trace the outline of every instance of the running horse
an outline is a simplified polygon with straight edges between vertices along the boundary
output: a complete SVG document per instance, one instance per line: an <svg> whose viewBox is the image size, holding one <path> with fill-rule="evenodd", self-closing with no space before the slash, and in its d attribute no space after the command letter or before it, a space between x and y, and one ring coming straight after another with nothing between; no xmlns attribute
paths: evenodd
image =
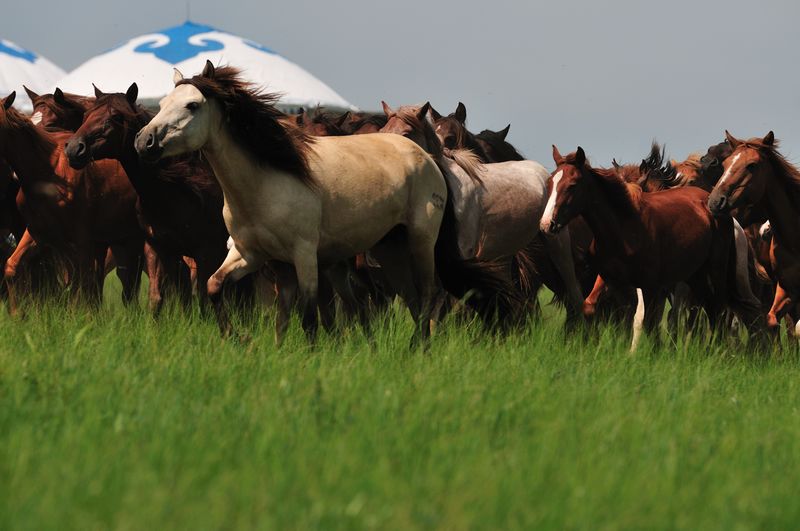
<svg viewBox="0 0 800 531"><path fill-rule="evenodd" d="M657 193L643 193L639 186L624 182L614 169L609 170L594 168L589 164L582 148L564 157L553 145L553 157L557 167L553 174L553 187L542 222L542 227L555 234L576 216L583 216L594 234L591 252L600 275L610 286L635 287L645 314L638 317L647 332L654 332L661 320L668 291L679 282L686 282L701 301L713 329L716 325L720 314L728 302L735 303L749 325L757 320L749 292L744 292L736 282L733 222L730 216L713 217L705 205L709 193L694 187L677 188ZM638 331L635 325L632 349L636 346ZM732 288L732 301L727 300L728 287Z"/></svg>
<svg viewBox="0 0 800 531"><path fill-rule="evenodd" d="M800 300L800 217L800 171L788 161L778 150L779 145L771 131L762 138L738 139L726 131L726 138L732 152L723 162L723 174L708 197L708 206L715 215L724 215L736 209L752 209L752 217L761 221L769 220L772 239L769 256L770 265L777 282L773 304L767 316L767 327L777 332L780 320L792 310Z"/></svg>
<svg viewBox="0 0 800 531"><path fill-rule="evenodd" d="M392 271L394 276L408 279L402 292L416 324L415 341L428 338L439 229L443 218L447 187L435 161L413 142L395 135L367 135L311 138L296 128L279 120L283 116L274 105L278 96L261 92L240 78L239 70L229 67L216 68L208 61L200 75L186 79L176 70L174 90L161 101L159 113L137 135L136 148L140 156L149 162L199 149L211 165L224 193L223 215L234 244L221 267L209 278L208 293L215 306L223 335L232 330L220 298L224 283L260 269L267 261L277 274L280 300L276 339L283 339L295 290L298 286L302 324L310 340L314 339L317 326L316 304L320 271L342 280L337 267L359 253L371 250L383 267Z"/></svg>
<svg viewBox="0 0 800 531"><path fill-rule="evenodd" d="M137 224L135 208L136 196L119 164L115 162L96 162L80 172L70 168L63 147L71 133L47 131L35 125L12 107L16 94L12 92L2 103L0 111L0 157L17 175L22 193L18 197L18 206L27 224L28 231L6 264L5 273L10 299L9 310L14 314L17 308L14 287L17 270L37 244L53 248L67 263L71 285L76 296L96 305L101 301L107 248L111 247L119 264L136 277L140 276L143 235ZM130 282L123 291L123 302L133 302L139 285Z"/></svg>

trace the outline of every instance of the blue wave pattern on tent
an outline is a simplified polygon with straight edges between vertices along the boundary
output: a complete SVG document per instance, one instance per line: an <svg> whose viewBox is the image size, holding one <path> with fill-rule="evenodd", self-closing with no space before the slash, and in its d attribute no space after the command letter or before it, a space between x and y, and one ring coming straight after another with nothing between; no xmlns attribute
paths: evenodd
<svg viewBox="0 0 800 531"><path fill-rule="evenodd" d="M0 40L0 53L4 53L13 57L19 58L29 62L33 64L38 56L34 53L24 49L14 46L9 46L4 42Z"/></svg>
<svg viewBox="0 0 800 531"><path fill-rule="evenodd" d="M188 21L182 25L173 27L157 32L167 37L169 41L162 45L157 45L157 41L150 41L141 44L132 50L137 53L151 53L158 58L173 65L194 57L204 52L220 50L224 48L223 43L213 39L201 39L202 45L194 44L188 41L193 36L218 30L212 27L193 23Z"/></svg>

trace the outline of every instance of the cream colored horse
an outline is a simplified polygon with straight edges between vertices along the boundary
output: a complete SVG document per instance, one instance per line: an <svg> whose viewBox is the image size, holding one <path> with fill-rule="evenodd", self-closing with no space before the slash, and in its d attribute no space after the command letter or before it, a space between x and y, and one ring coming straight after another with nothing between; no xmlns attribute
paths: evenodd
<svg viewBox="0 0 800 531"><path fill-rule="evenodd" d="M209 61L201 75L186 80L176 70L174 90L160 102L160 112L137 134L136 149L143 158L153 160L199 149L211 164L224 193L224 219L234 244L221 267L208 281L208 293L216 305L223 334L231 331L219 299L225 280L236 280L270 262L278 274L281 302L276 337L280 341L288 323L294 277L299 288L304 328L312 338L316 328L316 303L319 271L331 269L357 254L379 246L388 236L396 242L397 227L403 227L407 252L401 259L413 276L413 293L403 294L417 324L415 338L426 338L434 278L434 256L447 190L443 177L433 159L418 146L405 138L387 135L310 138L294 128L277 122L281 115L274 107L275 96L258 93L256 89L240 79L238 71L230 67L214 68Z"/></svg>

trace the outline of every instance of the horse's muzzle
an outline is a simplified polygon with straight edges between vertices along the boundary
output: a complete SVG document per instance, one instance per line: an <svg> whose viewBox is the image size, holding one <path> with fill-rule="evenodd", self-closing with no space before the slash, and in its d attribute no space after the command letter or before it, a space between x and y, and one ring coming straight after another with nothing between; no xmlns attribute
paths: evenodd
<svg viewBox="0 0 800 531"><path fill-rule="evenodd" d="M713 193L709 195L707 204L710 212L715 216L726 215L730 210L730 204L726 195L719 193L711 192Z"/></svg>
<svg viewBox="0 0 800 531"><path fill-rule="evenodd" d="M65 146L64 152L67 156L69 163L71 167L78 170L82 169L88 165L91 159L90 152L85 142L79 138L72 138Z"/></svg>
<svg viewBox="0 0 800 531"><path fill-rule="evenodd" d="M554 221L551 221L547 231L551 234L557 234L563 227L564 226L560 224L553 220Z"/></svg>
<svg viewBox="0 0 800 531"><path fill-rule="evenodd" d="M140 130L135 137L135 148L140 158L145 161L152 162L158 161L163 153L163 149L154 133L148 132L143 134L144 130Z"/></svg>

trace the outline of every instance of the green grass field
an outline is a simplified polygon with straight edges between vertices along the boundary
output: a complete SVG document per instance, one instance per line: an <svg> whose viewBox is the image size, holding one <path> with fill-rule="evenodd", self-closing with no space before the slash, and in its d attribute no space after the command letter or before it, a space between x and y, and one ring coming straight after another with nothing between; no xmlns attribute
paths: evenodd
<svg viewBox="0 0 800 531"><path fill-rule="evenodd" d="M355 328L338 339L323 336L316 349L309 348L296 322L284 347L274 348L270 322L249 323L255 339L247 346L219 339L214 322L171 310L156 323L143 311L126 311L114 302L94 317L56 304L30 311L22 322L0 314L0 529L378 529L621 528L738 529L797 528L800 523L800 364L793 348L768 360L754 359L727 343L667 342L657 353L647 342L639 354L628 356L625 334L609 329L594 339L566 338L560 332L562 317L550 307L544 320L524 333L501 339L488 336L475 324L444 323L427 354L407 352L412 322L399 308L381 322L372 348Z"/></svg>

